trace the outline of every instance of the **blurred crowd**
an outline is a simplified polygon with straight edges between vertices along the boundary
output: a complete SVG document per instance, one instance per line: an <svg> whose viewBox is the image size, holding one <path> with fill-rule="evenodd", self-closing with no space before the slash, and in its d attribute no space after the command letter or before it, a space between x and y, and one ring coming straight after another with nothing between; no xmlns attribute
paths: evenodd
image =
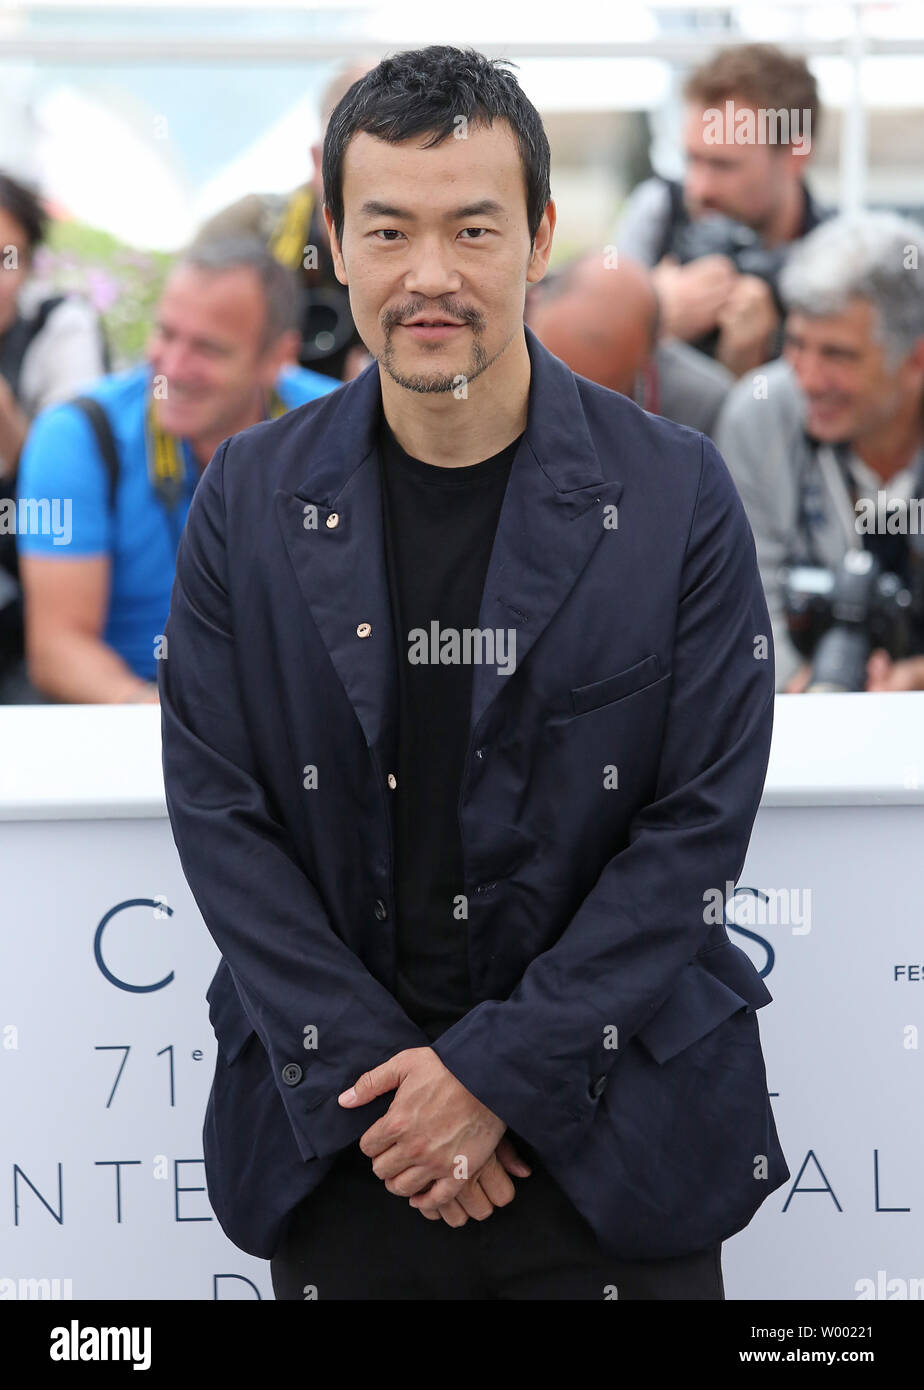
<svg viewBox="0 0 924 1390"><path fill-rule="evenodd" d="M924 279L924 228L888 210L842 217L816 203L806 179L822 114L814 78L803 60L761 43L723 49L690 74L684 87L683 179L647 178L632 191L607 247L592 247L527 291L524 317L539 339L576 372L715 440L736 484L753 533L772 624L778 691L924 689ZM84 298L44 290L33 271L35 253L48 233L42 201L29 186L0 173L0 703L114 703L157 700L156 674L180 534L198 478L223 438L336 389L370 364L331 257L320 178L323 132L342 95L376 60L342 70L323 93L313 175L287 196L249 195L209 220L174 262L158 303L143 363L113 373L103 324Z"/></svg>

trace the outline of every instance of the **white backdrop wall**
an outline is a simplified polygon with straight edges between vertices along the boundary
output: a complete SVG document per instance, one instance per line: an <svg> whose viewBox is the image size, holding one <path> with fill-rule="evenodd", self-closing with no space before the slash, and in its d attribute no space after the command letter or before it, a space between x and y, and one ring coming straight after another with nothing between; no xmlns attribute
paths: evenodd
<svg viewBox="0 0 924 1390"><path fill-rule="evenodd" d="M0 710L0 871L3 880L0 949L0 1298L52 1296L86 1299L273 1299L268 1263L239 1252L223 1235L208 1205L200 1134L216 1053L204 995L219 957L183 877L163 804L157 708L25 707ZM924 1093L918 1036L924 1012L924 949L915 875L924 834L924 761L919 733L924 695L778 697L771 769L745 867L729 910L729 933L762 971L775 1000L758 1014L777 1124L792 1176L762 1207L748 1229L725 1244L723 1262L729 1299L924 1298Z"/></svg>

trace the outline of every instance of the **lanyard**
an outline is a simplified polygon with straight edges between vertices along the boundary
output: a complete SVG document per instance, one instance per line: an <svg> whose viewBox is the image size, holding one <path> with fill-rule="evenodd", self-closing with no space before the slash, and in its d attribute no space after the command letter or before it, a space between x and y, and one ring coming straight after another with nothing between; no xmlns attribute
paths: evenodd
<svg viewBox="0 0 924 1390"><path fill-rule="evenodd" d="M862 541L856 527L856 503L858 499L858 490L843 451L837 451L829 445L821 445L816 452L817 461L833 499L845 531L848 548L857 549L862 548Z"/></svg>
<svg viewBox="0 0 924 1390"><path fill-rule="evenodd" d="M286 267L295 270L302 268L308 240L311 219L315 202L313 190L309 184L298 189L291 195L279 223L270 241L269 249L274 258Z"/></svg>
<svg viewBox="0 0 924 1390"><path fill-rule="evenodd" d="M924 536L911 532L898 538L880 535L862 536L856 528L856 506L860 492L849 465L849 450L847 446L812 445L821 475L841 518L849 549L868 549L877 555L883 568L903 575L912 596L912 612L924 631ZM806 551L805 564L820 565L807 506L807 478L805 470L800 480L798 526ZM909 500L924 498L924 448L920 452ZM904 545L901 558L895 549Z"/></svg>
<svg viewBox="0 0 924 1390"><path fill-rule="evenodd" d="M159 425L153 397L149 397L145 419L145 444L147 471L151 489L163 507L170 527L175 555L178 548L182 525L178 511L179 502L194 491L195 483L190 487L189 470L182 440L165 432ZM267 412L265 407L264 419L277 418L286 412L288 408L274 388L270 394Z"/></svg>

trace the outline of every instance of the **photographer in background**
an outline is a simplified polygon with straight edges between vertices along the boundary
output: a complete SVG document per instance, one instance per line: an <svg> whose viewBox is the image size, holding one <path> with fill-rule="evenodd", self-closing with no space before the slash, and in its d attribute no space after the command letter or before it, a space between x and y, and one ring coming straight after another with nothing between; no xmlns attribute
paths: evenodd
<svg viewBox="0 0 924 1390"><path fill-rule="evenodd" d="M86 300L75 294L53 294L32 277L34 257L46 234L48 218L36 193L24 184L0 172L0 480L7 484L15 480L21 448L30 422L39 411L66 398L104 373L108 366L108 355L98 313Z"/></svg>
<svg viewBox="0 0 924 1390"><path fill-rule="evenodd" d="M924 690L924 559L912 501L924 498L924 228L888 212L866 212L854 218L838 217L823 224L796 249L782 275L781 288L787 307L783 361L771 363L735 385L721 414L715 439L741 495L755 538L761 575L773 626L778 691L851 687L834 671L821 678L793 638L820 620L834 628L835 666L854 663L865 650L866 690ZM812 567L790 576L801 587L789 625L782 567Z"/></svg>
<svg viewBox="0 0 924 1390"><path fill-rule="evenodd" d="M299 315L301 338L297 361L302 367L346 382L372 361L353 324L348 292L336 278L326 223L322 213L323 192L321 174L323 140L331 114L350 87L375 65L376 59L361 60L338 71L323 92L320 105L321 128L318 141L311 145L313 177L288 195L248 194L205 221L194 238L193 247L243 236L259 237L278 261L298 277ZM306 264L309 248L313 249L315 264Z"/></svg>
<svg viewBox="0 0 924 1390"><path fill-rule="evenodd" d="M66 519L61 536L37 526L18 535L25 605L27 670L13 673L0 694L9 703L120 703L157 701L157 663L167 654L162 641L174 575L177 549L193 494L216 449L225 438L338 389L334 379L293 365L298 343L293 276L255 239L230 240L187 249L174 265L162 292L143 363L97 381L84 395L39 414L22 451L19 499L60 499Z"/></svg>
<svg viewBox="0 0 924 1390"><path fill-rule="evenodd" d="M777 355L782 312L777 281L790 245L810 232L826 216L813 200L803 179L818 127L819 105L816 81L803 60L767 43L725 48L689 76L684 88L685 110L684 136L685 172L682 184L656 176L643 182L632 192L615 236L619 252L653 267L663 315L662 335L678 337L714 357L738 376Z"/></svg>
<svg viewBox="0 0 924 1390"><path fill-rule="evenodd" d="M31 420L43 409L64 400L102 375L108 369L108 355L99 317L93 307L79 295L51 294L32 275L35 252L45 238L48 218L36 193L24 184L0 172L0 499L13 499L21 451ZM0 530L0 681L22 660L24 651L23 608L15 533Z"/></svg>
<svg viewBox="0 0 924 1390"><path fill-rule="evenodd" d="M626 395L650 412L700 431L712 437L720 410L735 380L725 368L677 339L659 340L660 314L651 272L641 264L620 256L618 266L608 267L601 255L588 254L551 273L526 293L526 320L545 346L579 375Z"/></svg>

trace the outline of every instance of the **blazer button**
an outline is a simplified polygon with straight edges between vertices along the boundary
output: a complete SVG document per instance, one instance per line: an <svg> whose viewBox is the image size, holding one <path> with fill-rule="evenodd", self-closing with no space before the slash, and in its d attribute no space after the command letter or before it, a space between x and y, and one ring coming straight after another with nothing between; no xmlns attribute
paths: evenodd
<svg viewBox="0 0 924 1390"><path fill-rule="evenodd" d="M371 625L367 622L363 622L358 625L356 629L357 636L361 638L368 637L371 633Z"/></svg>
<svg viewBox="0 0 924 1390"><path fill-rule="evenodd" d="M390 789L394 790L397 785L396 776L392 773L388 773L387 778L387 782Z"/></svg>
<svg viewBox="0 0 924 1390"><path fill-rule="evenodd" d="M303 1074L302 1067L296 1063L288 1063L283 1068L281 1074L283 1080L287 1085L292 1086L296 1085L301 1081Z"/></svg>
<svg viewBox="0 0 924 1390"><path fill-rule="evenodd" d="M339 515L335 512L331 512L326 521L326 526L330 529L336 528L339 523Z"/></svg>
<svg viewBox="0 0 924 1390"><path fill-rule="evenodd" d="M595 1099L599 1097L605 1089L607 1082L607 1075L602 1075L594 1080L589 1089L590 1096Z"/></svg>
<svg viewBox="0 0 924 1390"><path fill-rule="evenodd" d="M376 899L374 905L374 911L375 915L378 920L385 920L387 916L387 908L385 902L381 899Z"/></svg>

